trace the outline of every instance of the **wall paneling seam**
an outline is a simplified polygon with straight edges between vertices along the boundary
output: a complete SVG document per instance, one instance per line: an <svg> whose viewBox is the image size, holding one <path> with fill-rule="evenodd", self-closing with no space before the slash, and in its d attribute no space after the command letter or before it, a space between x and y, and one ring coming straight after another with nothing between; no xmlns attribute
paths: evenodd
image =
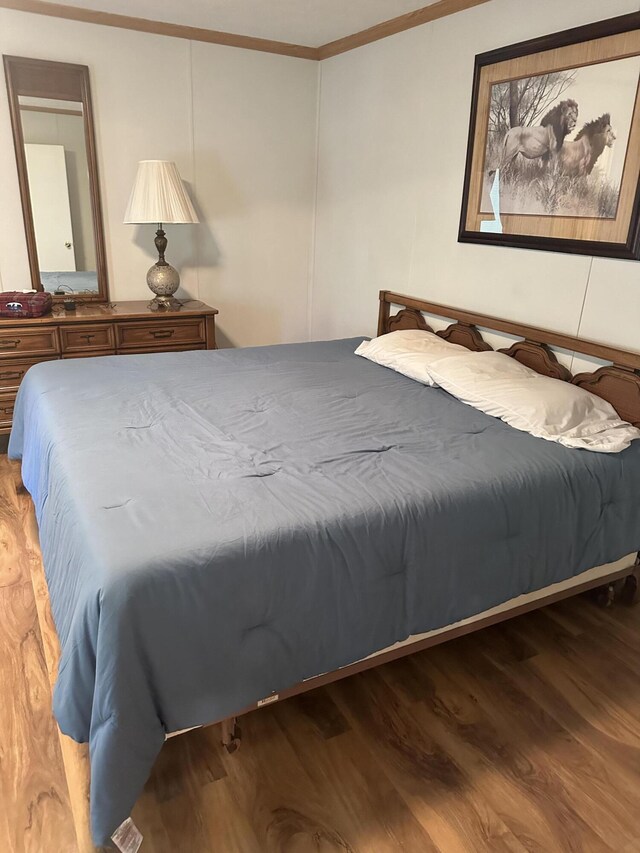
<svg viewBox="0 0 640 853"><path fill-rule="evenodd" d="M314 163L315 170L313 196L311 231L311 243L309 249L309 263L307 289L307 338L311 342L313 329L313 304L316 279L316 251L318 208L318 195L320 164L320 127L322 84L322 63L318 63L318 74L316 92L316 117Z"/></svg>
<svg viewBox="0 0 640 853"><path fill-rule="evenodd" d="M197 209L199 208L198 195L197 165L195 135L195 114L193 41L188 40L188 66L189 88L189 125L191 152L192 196ZM200 277L201 245L201 234L202 222L195 229L194 239L195 259L195 276L197 293L196 298L201 299Z"/></svg>

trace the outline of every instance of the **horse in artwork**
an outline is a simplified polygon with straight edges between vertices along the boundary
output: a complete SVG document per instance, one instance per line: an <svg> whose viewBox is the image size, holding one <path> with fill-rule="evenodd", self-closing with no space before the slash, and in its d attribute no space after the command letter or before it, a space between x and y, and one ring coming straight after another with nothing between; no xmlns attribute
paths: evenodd
<svg viewBox="0 0 640 853"><path fill-rule="evenodd" d="M543 157L547 159L553 158L561 150L565 137L574 130L577 123L578 113L578 103L574 100L568 99L562 101L554 107L544 116L539 125L528 127L519 126L511 128L504 137L500 162L496 168L503 170L520 154L526 158L531 160ZM491 178L495 173L496 169L488 171Z"/></svg>
<svg viewBox="0 0 640 853"><path fill-rule="evenodd" d="M610 122L610 113L605 113L597 119L586 123L576 136L575 141L565 141L559 153L559 166L562 173L572 177L590 175L598 159L606 147L611 148L617 139Z"/></svg>

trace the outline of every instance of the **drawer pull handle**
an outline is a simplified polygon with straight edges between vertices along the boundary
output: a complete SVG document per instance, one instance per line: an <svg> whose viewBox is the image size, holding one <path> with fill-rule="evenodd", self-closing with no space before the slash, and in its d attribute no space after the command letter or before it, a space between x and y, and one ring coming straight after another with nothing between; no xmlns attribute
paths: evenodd
<svg viewBox="0 0 640 853"><path fill-rule="evenodd" d="M5 340L0 343L0 349L16 349L22 340L18 339L12 339L10 340Z"/></svg>
<svg viewBox="0 0 640 853"><path fill-rule="evenodd" d="M79 337L84 340L88 343L94 338L95 338L95 334L80 334Z"/></svg>
<svg viewBox="0 0 640 853"><path fill-rule="evenodd" d="M154 330L150 331L151 336L156 339L161 338L168 338L172 337L174 333L174 329L168 329L164 330Z"/></svg>
<svg viewBox="0 0 640 853"><path fill-rule="evenodd" d="M0 381L6 380L19 379L23 375L21 371L8 371L0 374Z"/></svg>
<svg viewBox="0 0 640 853"><path fill-rule="evenodd" d="M10 406L3 407L0 411L6 415L12 415L14 410L14 406L12 405L8 405Z"/></svg>

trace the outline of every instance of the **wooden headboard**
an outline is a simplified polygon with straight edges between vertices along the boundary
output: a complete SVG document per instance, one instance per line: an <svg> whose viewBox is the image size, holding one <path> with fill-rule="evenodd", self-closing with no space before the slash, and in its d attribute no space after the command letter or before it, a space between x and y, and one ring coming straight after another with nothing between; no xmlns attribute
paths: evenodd
<svg viewBox="0 0 640 853"><path fill-rule="evenodd" d="M475 351L484 351L493 349L483 338L477 326L521 338L506 349L499 350L543 375L573 383L610 402L622 419L640 427L640 352L627 351L579 338L489 316L461 310L388 291L380 291L378 335L401 329L421 329L433 331L423 317L422 312L456 321L445 329L435 332L442 338ZM598 369L574 375L558 361L550 346L554 346L583 355L595 357L612 363ZM395 314L391 314L391 305L401 307Z"/></svg>

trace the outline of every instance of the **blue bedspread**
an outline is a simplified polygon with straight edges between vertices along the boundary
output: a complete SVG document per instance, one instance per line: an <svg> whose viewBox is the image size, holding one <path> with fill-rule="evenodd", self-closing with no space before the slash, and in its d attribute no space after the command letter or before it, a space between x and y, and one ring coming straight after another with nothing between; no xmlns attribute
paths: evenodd
<svg viewBox="0 0 640 853"><path fill-rule="evenodd" d="M77 741L90 741L92 826L95 842L101 845L130 813L167 732L222 718L303 679L345 665L415 633L435 629L640 548L640 441L616 456L572 450L524 434L455 400L440 389L430 389L352 354L360 339L252 349L79 359L42 363L28 370L17 400L9 455L23 460L23 480L34 499L53 613L62 649L53 707L61 729Z"/></svg>

